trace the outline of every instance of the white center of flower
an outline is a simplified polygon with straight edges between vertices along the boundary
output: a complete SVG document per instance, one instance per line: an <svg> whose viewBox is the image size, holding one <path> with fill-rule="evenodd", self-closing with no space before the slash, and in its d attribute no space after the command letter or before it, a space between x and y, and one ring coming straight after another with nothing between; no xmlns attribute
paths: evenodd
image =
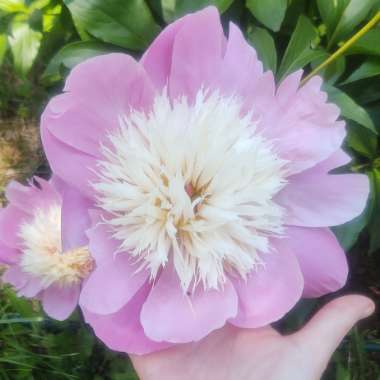
<svg viewBox="0 0 380 380"><path fill-rule="evenodd" d="M21 225L20 232L24 247L20 261L20 265L23 271L39 279L44 287L47 287L54 283L63 286L68 286L79 283L83 278L87 277L92 268L92 261L87 247L81 247L66 252L62 252L61 234L61 207L58 205L54 205L46 210L41 209L37 210L32 221Z"/></svg>
<svg viewBox="0 0 380 380"><path fill-rule="evenodd" d="M133 111L126 117L120 117L120 128L109 136L109 142L102 147L103 158L98 165L99 182L93 184L97 193L98 205L111 216L105 222L113 228L115 238L121 241L120 252L125 251L141 261L143 266L149 269L153 280L161 268L172 258L183 289L187 290L189 286L202 282L205 288L217 288L224 284L226 272L234 272L244 278L255 266L262 263L261 255L270 251L268 237L282 234L284 213L283 209L273 201L273 197L285 186L285 162L276 155L270 143L258 133L251 114L242 115L240 102L235 98L226 98L214 93L207 95L201 90L191 106L185 98L171 103L166 94L158 95L149 114Z"/></svg>

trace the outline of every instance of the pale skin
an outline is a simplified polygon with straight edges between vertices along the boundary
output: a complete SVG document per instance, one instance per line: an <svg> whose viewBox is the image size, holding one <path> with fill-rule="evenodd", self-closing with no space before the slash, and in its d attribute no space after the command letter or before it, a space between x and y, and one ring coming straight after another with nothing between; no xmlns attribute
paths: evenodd
<svg viewBox="0 0 380 380"><path fill-rule="evenodd" d="M240 329L230 326L224 328L211 334L200 342L175 347L160 352L142 356L130 356L135 368L141 380L209 380L213 379L224 380L315 380L320 379L332 355L344 337L358 321L371 315L375 308L374 303L366 297L358 295L348 295L336 299L322 307L302 329L291 335L283 336L270 327L266 327L258 329Z"/></svg>

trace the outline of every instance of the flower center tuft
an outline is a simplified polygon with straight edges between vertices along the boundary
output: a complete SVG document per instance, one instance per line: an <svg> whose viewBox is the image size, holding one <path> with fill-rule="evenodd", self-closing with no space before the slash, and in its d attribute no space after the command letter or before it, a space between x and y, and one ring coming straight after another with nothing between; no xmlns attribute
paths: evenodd
<svg viewBox="0 0 380 380"><path fill-rule="evenodd" d="M21 226L20 233L24 247L20 263L22 270L39 279L44 287L54 284L64 287L73 285L78 283L90 273L93 267L93 262L89 252L88 247L81 247L62 252L61 231L61 207L58 205L53 205L49 209L43 210L41 209L37 210L32 221Z"/></svg>
<svg viewBox="0 0 380 380"><path fill-rule="evenodd" d="M262 254L270 252L269 237L283 234L284 210L272 199L285 186L286 162L276 155L270 142L260 135L250 114L242 115L240 102L234 97L225 98L215 92L210 94L200 90L193 105L184 98L171 102L166 93L157 96L151 111L147 113L132 111L126 116L120 116L120 128L109 136L109 141L102 146L103 159L98 162L98 181L93 185L97 195L98 205L110 216L105 222L113 229L114 237L121 241L120 251L127 252L138 260L150 271L152 280L156 277L160 269L172 260L184 291L200 282L207 288L218 288L223 285L227 272L236 274L244 278L257 265L262 264Z"/></svg>

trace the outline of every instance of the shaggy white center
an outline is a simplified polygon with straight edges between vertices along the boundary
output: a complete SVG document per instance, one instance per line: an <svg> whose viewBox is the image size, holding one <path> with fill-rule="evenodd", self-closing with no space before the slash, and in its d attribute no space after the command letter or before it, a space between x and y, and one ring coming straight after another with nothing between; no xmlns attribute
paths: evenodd
<svg viewBox="0 0 380 380"><path fill-rule="evenodd" d="M201 90L191 106L185 97L172 104L165 93L156 97L152 111L148 114L135 111L120 118L120 128L109 136L109 141L102 148L103 159L98 163L99 181L93 184L97 194L98 203L111 217L104 222L112 227L115 237L121 241L120 252L125 251L141 261L143 266L149 269L153 280L161 268L172 258L183 289L187 290L189 286L202 282L205 288L217 288L222 286L227 272L234 272L244 278L255 266L262 263L260 256L270 250L268 237L282 234L284 211L272 198L285 186L285 162L276 155L270 142L258 133L252 119L252 114L242 115L240 102L235 98L221 97L218 93L206 94Z"/></svg>
<svg viewBox="0 0 380 380"><path fill-rule="evenodd" d="M61 206L55 205L46 210L41 209L37 210L32 221L28 223L24 223L20 229L20 237L22 238L24 247L20 263L21 267L23 271L30 274L39 279L44 287L47 287L54 283L63 286L70 286L79 282L88 275L92 268L92 261L87 247L82 247L64 252L62 252L61 233Z"/></svg>

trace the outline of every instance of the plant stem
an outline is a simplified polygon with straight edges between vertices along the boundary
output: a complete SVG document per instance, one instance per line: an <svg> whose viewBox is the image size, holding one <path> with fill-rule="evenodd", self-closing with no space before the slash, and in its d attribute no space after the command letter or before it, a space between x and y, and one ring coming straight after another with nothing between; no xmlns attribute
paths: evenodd
<svg viewBox="0 0 380 380"><path fill-rule="evenodd" d="M374 26L380 21L380 10L370 21L353 36L348 40L337 50L334 53L318 66L301 81L301 85L305 84L309 79L331 63L339 57L355 43L359 39L364 35Z"/></svg>

